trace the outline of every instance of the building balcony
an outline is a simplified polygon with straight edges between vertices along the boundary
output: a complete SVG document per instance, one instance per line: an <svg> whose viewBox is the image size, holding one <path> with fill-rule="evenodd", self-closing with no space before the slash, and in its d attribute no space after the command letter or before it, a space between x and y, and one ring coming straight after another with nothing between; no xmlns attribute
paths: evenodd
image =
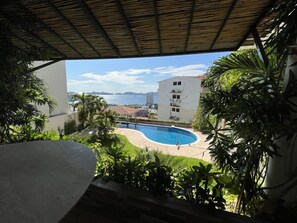
<svg viewBox="0 0 297 223"><path fill-rule="evenodd" d="M170 103L170 106L176 107L180 107L181 106L177 103Z"/></svg>
<svg viewBox="0 0 297 223"><path fill-rule="evenodd" d="M169 119L171 120L178 121L180 118L176 116L170 116Z"/></svg>
<svg viewBox="0 0 297 223"><path fill-rule="evenodd" d="M181 99L170 99L170 102L175 103L181 103Z"/></svg>
<svg viewBox="0 0 297 223"><path fill-rule="evenodd" d="M171 90L171 93L182 93L182 90L178 89L175 89Z"/></svg>

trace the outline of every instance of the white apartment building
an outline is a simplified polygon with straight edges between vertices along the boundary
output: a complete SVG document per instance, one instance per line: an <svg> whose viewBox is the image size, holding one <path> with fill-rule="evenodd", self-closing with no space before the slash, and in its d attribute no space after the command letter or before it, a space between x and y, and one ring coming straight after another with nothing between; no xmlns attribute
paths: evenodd
<svg viewBox="0 0 297 223"><path fill-rule="evenodd" d="M45 127L46 130L56 130L59 128L64 129L64 123L72 119L76 118L74 114L70 114L69 111L68 98L67 91L66 72L66 68L65 61L58 62L35 71L35 73L39 78L43 80L44 83L47 87L49 95L55 100L56 104L54 110L50 112L49 107L46 105L37 107L38 110L45 114L49 117ZM49 62L35 61L33 65L35 67L42 65Z"/></svg>
<svg viewBox="0 0 297 223"><path fill-rule="evenodd" d="M158 120L173 120L187 122L191 122L194 118L195 113L197 109L201 92L201 82L205 75L193 77L194 76L179 76L160 81L159 84L158 94L159 98L158 105Z"/></svg>
<svg viewBox="0 0 297 223"><path fill-rule="evenodd" d="M147 93L146 96L146 105L148 106L152 106L154 102L154 94L152 93Z"/></svg>

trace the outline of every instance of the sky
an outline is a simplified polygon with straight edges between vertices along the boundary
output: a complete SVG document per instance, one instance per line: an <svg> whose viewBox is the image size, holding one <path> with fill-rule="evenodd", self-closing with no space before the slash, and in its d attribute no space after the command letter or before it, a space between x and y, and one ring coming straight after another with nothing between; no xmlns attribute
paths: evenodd
<svg viewBox="0 0 297 223"><path fill-rule="evenodd" d="M121 93L130 91L142 93L151 92L156 92L158 88L158 82L162 80L177 76L196 76L205 74L213 61L228 54L228 52L220 53L197 54L178 56L157 57L141 58L117 59L85 60L70 60L66 61L66 66L67 84L68 92L72 91L78 93L95 91L100 92Z"/></svg>

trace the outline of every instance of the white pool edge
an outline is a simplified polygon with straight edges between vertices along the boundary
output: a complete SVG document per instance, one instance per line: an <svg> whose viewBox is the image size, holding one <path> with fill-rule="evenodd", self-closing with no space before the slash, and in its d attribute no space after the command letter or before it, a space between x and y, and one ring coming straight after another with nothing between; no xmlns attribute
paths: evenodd
<svg viewBox="0 0 297 223"><path fill-rule="evenodd" d="M182 129L182 130L190 132L196 136L197 138L197 140L192 143L188 144L174 145L162 143L157 142L152 140L145 136L145 134L140 131L133 129L128 128L124 128L122 129L127 129L138 132L139 133L146 139L151 142L156 144L165 146L176 147L180 146L180 147L193 145L197 144L200 140L200 136L196 134L196 133L185 128L177 127L173 125L172 126L160 125L155 125L139 123L135 123L137 124L150 126L167 127L173 127L178 129ZM135 124L134 122L133 124Z"/></svg>

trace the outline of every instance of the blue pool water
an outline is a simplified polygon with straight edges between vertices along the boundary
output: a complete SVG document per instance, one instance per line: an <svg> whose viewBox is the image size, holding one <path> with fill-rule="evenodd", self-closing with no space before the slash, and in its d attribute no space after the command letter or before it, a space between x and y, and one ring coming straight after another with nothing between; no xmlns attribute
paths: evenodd
<svg viewBox="0 0 297 223"><path fill-rule="evenodd" d="M177 143L180 145L189 144L194 142L197 140L197 136L190 132L189 131L174 127L162 126L153 125L131 124L130 122L129 127L130 129L134 129L139 131L143 133L146 137L153 141L160 143L173 145L177 145ZM118 127L123 128L127 128L127 124L123 123Z"/></svg>

